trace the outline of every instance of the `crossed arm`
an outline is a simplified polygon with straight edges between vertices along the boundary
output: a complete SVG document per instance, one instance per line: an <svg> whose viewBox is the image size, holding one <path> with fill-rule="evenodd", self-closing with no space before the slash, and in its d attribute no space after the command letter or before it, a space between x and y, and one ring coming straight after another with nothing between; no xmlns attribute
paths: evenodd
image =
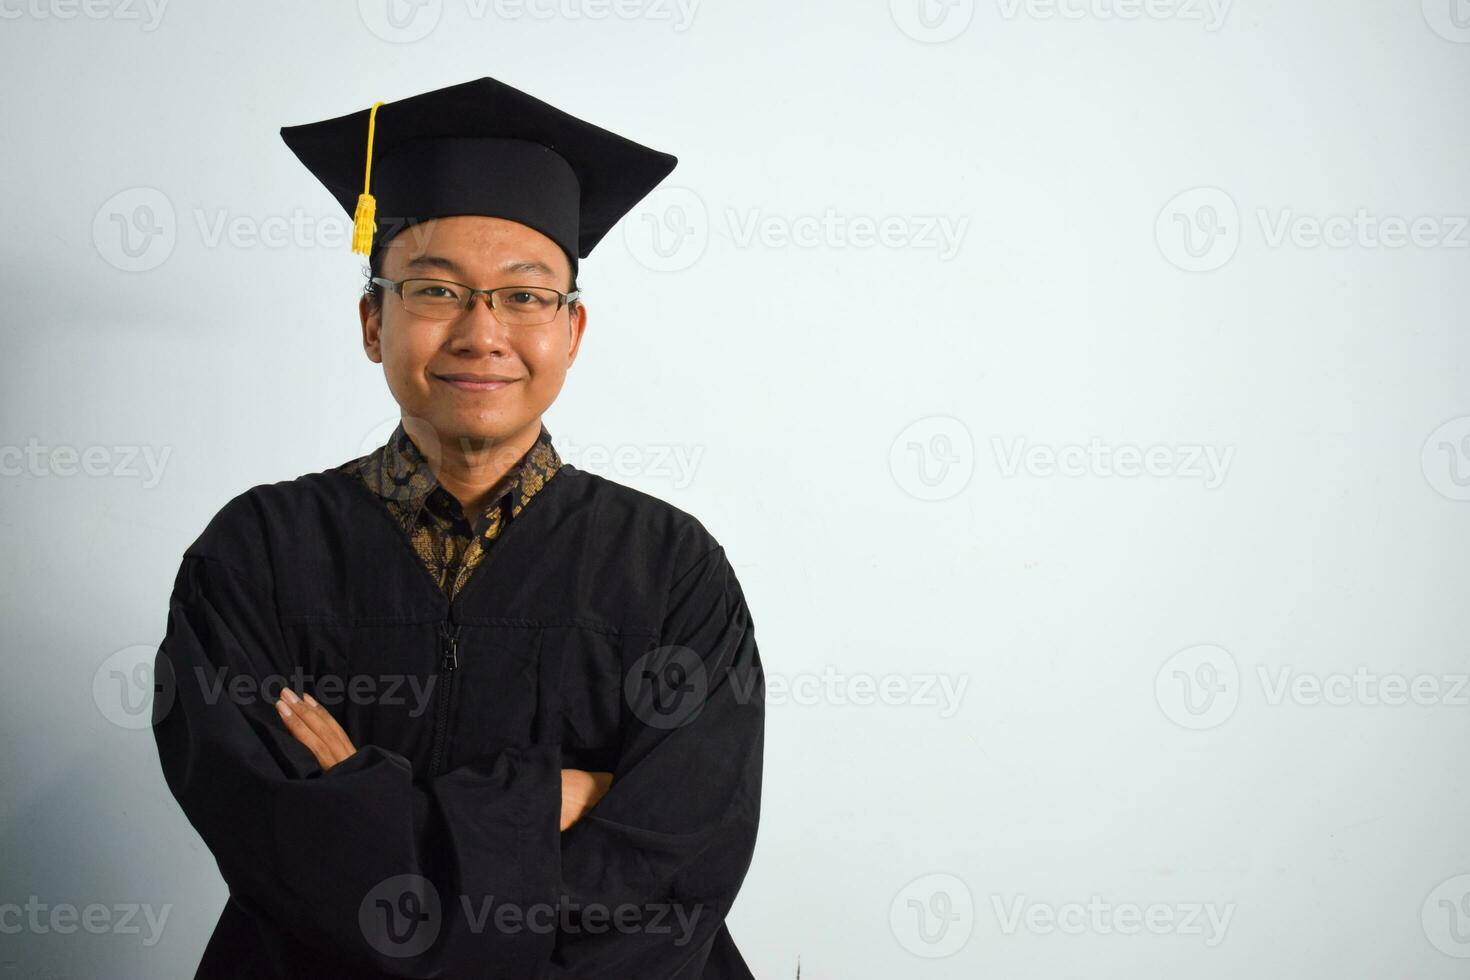
<svg viewBox="0 0 1470 980"><path fill-rule="evenodd" d="M185 554L170 600L169 624L155 666L158 676L178 679L153 729L167 785L208 847L241 910L320 952L393 975L426 976L457 970L507 978L538 975L606 980L687 972L730 941L724 925L753 854L760 803L764 707L763 674L750 613L722 549L716 547L672 578L658 635L662 650L679 651L703 681L695 711L669 725L658 712L660 687L647 682L629 708L613 775L562 769L558 744L513 745L427 781L415 780L410 760L383 745L355 745L330 714L295 690L274 710L269 699L222 697L209 678L263 679L288 673L290 645L281 631L274 591L211 554ZM358 898L406 874L457 897L495 895L498 905L527 909L549 905L567 916L554 931L485 928L465 915L445 916L439 938L420 953L385 948L364 930ZM626 929L590 928L612 909L636 910L638 921ZM688 929L656 928L673 908L689 912ZM290 876L276 873L282 862L301 866ZM552 798L563 832L552 834Z"/></svg>
<svg viewBox="0 0 1470 980"><path fill-rule="evenodd" d="M282 696L276 703L277 711L289 732L310 751L324 771L352 756L357 749L333 716L308 693L299 697L291 688L283 688ZM611 784L612 773L563 768L561 772L561 807L560 830L565 832L586 814L607 792Z"/></svg>

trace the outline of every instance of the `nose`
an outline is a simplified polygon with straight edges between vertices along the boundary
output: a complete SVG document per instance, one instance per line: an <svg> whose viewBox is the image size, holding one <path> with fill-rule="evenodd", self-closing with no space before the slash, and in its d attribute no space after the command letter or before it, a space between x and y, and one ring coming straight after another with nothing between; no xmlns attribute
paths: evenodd
<svg viewBox="0 0 1470 980"><path fill-rule="evenodd" d="M490 305L489 294L480 294L473 298L469 307L457 317L451 335L451 344L456 351L474 354L509 350L512 331L496 317Z"/></svg>

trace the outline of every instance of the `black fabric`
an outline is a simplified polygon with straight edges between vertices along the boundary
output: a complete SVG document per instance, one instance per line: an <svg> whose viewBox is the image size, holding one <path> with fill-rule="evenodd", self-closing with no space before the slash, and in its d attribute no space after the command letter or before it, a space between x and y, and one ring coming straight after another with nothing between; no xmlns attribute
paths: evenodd
<svg viewBox="0 0 1470 980"><path fill-rule="evenodd" d="M167 784L218 863L231 894L198 970L202 977L750 978L724 922L753 856L759 812L764 730L763 673L750 612L723 549L696 518L650 496L565 464L504 533L452 603L443 595L381 503L355 478L330 470L250 489L225 505L184 555L171 598L167 632L158 654L155 736ZM324 773L284 727L272 706L283 682L312 693L341 722L358 752ZM413 954L382 931L417 908L382 884L401 875L442 900L436 941ZM560 769L611 770L612 788L578 824L560 834ZM661 717L648 706L681 685L694 692L696 710ZM531 915L535 927L494 918L502 904ZM447 669L443 630L459 630L453 670ZM623 928L586 913L623 907ZM672 649L680 672L646 671Z"/></svg>
<svg viewBox="0 0 1470 980"><path fill-rule="evenodd" d="M376 248L416 221L452 215L474 214L508 218L536 229L563 247L574 270L615 224L673 170L678 158L649 148L576 117L493 78L485 77L381 105L376 114L373 169L370 190L377 202ZM370 110L362 109L339 117L280 129L283 140L351 216L362 191Z"/></svg>
<svg viewBox="0 0 1470 980"><path fill-rule="evenodd" d="M375 196L392 204L393 216L378 215L378 239L387 241L393 237L395 216L408 216L416 220L459 214L477 214L505 218L533 227L560 245L574 263L578 246L580 189L575 173L562 157L546 147L524 140L451 137L416 141L391 148L374 167Z"/></svg>

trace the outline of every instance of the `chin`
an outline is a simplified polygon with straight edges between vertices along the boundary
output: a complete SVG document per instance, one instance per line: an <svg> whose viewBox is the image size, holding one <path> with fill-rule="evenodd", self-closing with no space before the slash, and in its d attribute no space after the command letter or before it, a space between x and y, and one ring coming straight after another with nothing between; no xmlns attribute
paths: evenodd
<svg viewBox="0 0 1470 980"><path fill-rule="evenodd" d="M436 417L436 423L442 435L463 437L480 440L499 440L515 435L531 423L531 416L518 413L513 416L501 413L487 415L468 411L464 411Z"/></svg>

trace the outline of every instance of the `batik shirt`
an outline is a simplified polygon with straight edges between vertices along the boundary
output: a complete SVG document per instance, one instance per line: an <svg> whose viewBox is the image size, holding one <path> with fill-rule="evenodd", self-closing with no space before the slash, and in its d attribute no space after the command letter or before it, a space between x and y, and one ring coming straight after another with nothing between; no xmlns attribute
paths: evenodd
<svg viewBox="0 0 1470 980"><path fill-rule="evenodd" d="M378 497L411 540L414 551L451 601L510 521L518 516L533 496L556 474L562 464L544 422L535 443L492 490L487 504L471 525L464 515L460 502L439 484L425 456L409 438L401 422L385 444L373 452L336 468L359 478Z"/></svg>

